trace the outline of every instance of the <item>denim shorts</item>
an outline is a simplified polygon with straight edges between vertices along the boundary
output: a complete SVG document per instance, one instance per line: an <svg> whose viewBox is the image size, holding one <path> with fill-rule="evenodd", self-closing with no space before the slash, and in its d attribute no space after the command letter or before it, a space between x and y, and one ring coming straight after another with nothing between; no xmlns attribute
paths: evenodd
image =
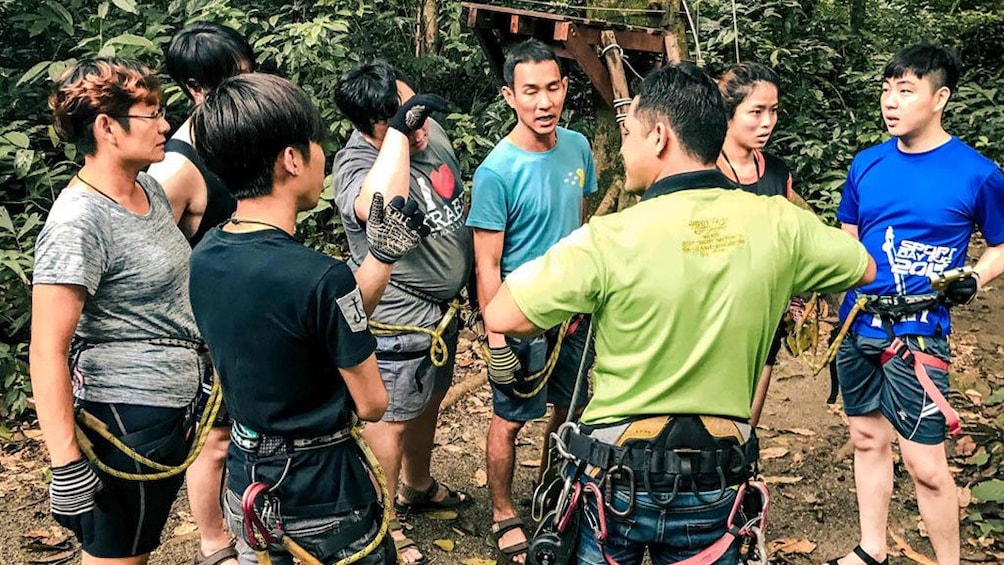
<svg viewBox="0 0 1004 565"><path fill-rule="evenodd" d="M530 398L512 398L502 393L492 384L494 414L503 419L514 422L526 422L544 416L548 402L558 407L569 407L573 394L573 390L583 354L586 354L585 365L586 372L592 366L595 354L593 341L586 345L586 337L589 318L583 318L578 324L573 333L563 340L557 361L546 385L537 395ZM583 378L579 386L578 407L585 406L587 399L588 379ZM506 338L515 352L525 340ZM525 367L527 362L521 355L520 362ZM547 355L551 353L549 347Z"/></svg>
<svg viewBox="0 0 1004 565"><path fill-rule="evenodd" d="M666 498L668 494L639 492L635 493L634 509L628 517L620 518L606 511L607 536L602 549L620 565L640 565L647 550L653 565L667 565L694 556L713 544L725 535L729 516L737 491L733 488L726 490L719 500L714 499L720 492L702 493L703 500L693 493L678 493L664 509L653 497ZM607 565L606 561L587 520L581 518L578 542L578 565ZM734 544L716 561L715 565L733 565L739 562L739 546ZM630 493L625 490L615 490L612 503L615 509L628 508ZM581 510L598 516L594 497L585 497Z"/></svg>
<svg viewBox="0 0 1004 565"><path fill-rule="evenodd" d="M455 319L443 336L448 350L448 359L446 365L438 368L434 366L429 355L430 336L420 333L409 333L390 336L377 336L377 358L379 370L388 393L388 406L383 417L383 421L395 422L412 420L420 415L425 409L432 395L445 393L452 383L458 340L458 326Z"/></svg>
<svg viewBox="0 0 1004 565"><path fill-rule="evenodd" d="M304 549L323 563L330 564L349 557L369 544L380 528L381 510L376 504L325 517L309 518L281 515L282 531ZM238 562L242 565L254 565L258 563L253 550L244 538L244 522L240 496L232 491L226 490L224 510L228 528L236 535L236 548L238 552ZM381 565L397 563L397 555L391 535L387 532L381 543L371 554L356 562L362 565ZM281 546L269 546L269 554L274 565L294 565L293 557ZM344 530L358 526L365 528L365 534L356 536L348 545L338 544L336 539ZM369 521L370 525L366 527L361 523Z"/></svg>
<svg viewBox="0 0 1004 565"><path fill-rule="evenodd" d="M838 378L847 416L859 416L878 411L891 423L899 435L908 440L932 446L943 442L945 437L946 419L921 386L913 366L897 356L883 366L880 361L881 352L890 344L889 338L871 338L849 333L840 346L836 360ZM948 338L943 336L901 336L913 351L923 351L948 363L950 359ZM926 370L940 392L947 397L949 392L949 377L947 371L927 366Z"/></svg>

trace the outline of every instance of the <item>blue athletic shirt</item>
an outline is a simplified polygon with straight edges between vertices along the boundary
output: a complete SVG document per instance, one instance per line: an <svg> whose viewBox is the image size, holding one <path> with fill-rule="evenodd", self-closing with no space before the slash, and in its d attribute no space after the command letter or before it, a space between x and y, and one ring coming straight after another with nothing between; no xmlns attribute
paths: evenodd
<svg viewBox="0 0 1004 565"><path fill-rule="evenodd" d="M588 141L581 133L557 127L557 144L548 151L534 152L523 150L504 137L474 173L470 211L467 220L467 226L487 230L505 232L501 262L502 279L519 266L542 255L555 243L582 225L582 197L596 191L597 185L592 154Z"/></svg>
<svg viewBox="0 0 1004 565"><path fill-rule="evenodd" d="M859 238L877 264L877 275L873 282L856 290L869 295L919 295L933 292L927 275L965 266L968 246L974 224L979 226L989 245L1004 244L1004 175L997 165L957 138L953 138L935 149L921 153L904 153L898 147L896 138L860 152L854 159L850 168L837 215L839 221L857 226ZM895 335L947 335L950 331L950 318L946 307L940 306L909 317L894 325ZM858 334L867 337L883 337L887 334L875 316L861 313L852 328ZM848 291L839 315L845 319L857 297L856 291Z"/></svg>

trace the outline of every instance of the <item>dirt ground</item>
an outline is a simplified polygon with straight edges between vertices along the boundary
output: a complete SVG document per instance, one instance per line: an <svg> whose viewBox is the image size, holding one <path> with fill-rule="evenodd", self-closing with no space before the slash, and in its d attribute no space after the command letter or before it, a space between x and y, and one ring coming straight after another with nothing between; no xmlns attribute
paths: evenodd
<svg viewBox="0 0 1004 565"><path fill-rule="evenodd" d="M839 408L825 405L829 384L825 374L812 378L804 362L782 357L761 425L763 474L773 490L768 529L773 563L816 564L848 551L858 540L851 453L845 446L847 431ZM978 508L984 517L1004 518L1000 507L976 506L967 487L986 478L999 477L1003 420L999 404L988 406L982 400L1004 387L1004 330L1001 313L1004 308L1004 292L994 284L974 304L956 311L955 322L952 402L964 420L964 435L946 443L962 497L962 551L966 563L1004 563L1004 534L982 534L971 513ZM434 475L455 487L470 492L477 501L454 520L417 519L411 535L436 563L480 565L493 563L494 555L483 539L490 525L489 494L484 484L484 447L490 412L490 395L487 384L466 395L442 415L434 458ZM0 467L0 563L54 564L80 561L77 548L48 516L45 479L48 472L37 429L29 423L1 446ZM895 493L890 514L891 564L933 563L931 547L924 537L910 479L901 464L897 464ZM162 547L152 555L151 563L173 565L190 564L198 537L183 494L164 532ZM518 496L529 497L541 443L541 422L536 422L521 434L515 490ZM484 370L483 364L465 350L458 359L457 383ZM451 540L456 546L450 553L439 548L433 540Z"/></svg>

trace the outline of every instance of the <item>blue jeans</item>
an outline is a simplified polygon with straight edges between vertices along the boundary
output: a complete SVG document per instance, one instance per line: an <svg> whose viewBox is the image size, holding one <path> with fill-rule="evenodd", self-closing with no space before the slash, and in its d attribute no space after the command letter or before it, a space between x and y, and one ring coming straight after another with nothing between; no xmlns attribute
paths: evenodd
<svg viewBox="0 0 1004 565"><path fill-rule="evenodd" d="M664 565L678 562L695 555L714 543L726 533L726 525L737 491L733 488L727 490L721 500L705 503L692 493L678 493L668 508L662 508L654 501L652 493L636 492L633 512L626 518L619 518L607 511L606 516L607 536L602 549L621 565L640 565L647 548L653 565ZM584 515L580 522L577 564L582 565L607 565L601 549ZM715 564L720 565L734 565L738 563L739 547L735 543ZM613 507L621 511L629 506L629 492L617 489L614 493ZM597 513L595 498L587 496L582 504L582 509L596 518ZM702 493L706 500L715 500L716 492ZM669 494L655 493L655 497L666 499Z"/></svg>

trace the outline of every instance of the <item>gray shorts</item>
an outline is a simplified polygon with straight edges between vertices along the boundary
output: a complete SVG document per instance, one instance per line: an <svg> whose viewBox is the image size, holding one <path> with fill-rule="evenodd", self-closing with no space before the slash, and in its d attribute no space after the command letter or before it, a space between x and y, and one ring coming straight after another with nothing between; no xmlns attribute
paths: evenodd
<svg viewBox="0 0 1004 565"><path fill-rule="evenodd" d="M890 344L889 338L871 338L849 333L841 344L837 356L837 371L845 412L849 416L859 416L878 411L891 423L899 435L906 439L922 444L935 445L943 442L945 437L946 419L921 386L913 366L896 356L883 366L880 361L881 352ZM948 338L941 336L906 336L901 338L914 351L922 351L948 362L950 358ZM947 397L949 392L949 372L932 367L926 367L928 374L941 393Z"/></svg>
<svg viewBox="0 0 1004 565"><path fill-rule="evenodd" d="M391 422L409 421L420 415L425 409L434 393L445 393L452 384L458 341L458 326L455 319L443 336L448 348L448 359L445 366L438 368L434 366L429 355L431 337L421 333L410 333L391 336L377 336L377 358L379 370L388 393L388 406L381 420Z"/></svg>

